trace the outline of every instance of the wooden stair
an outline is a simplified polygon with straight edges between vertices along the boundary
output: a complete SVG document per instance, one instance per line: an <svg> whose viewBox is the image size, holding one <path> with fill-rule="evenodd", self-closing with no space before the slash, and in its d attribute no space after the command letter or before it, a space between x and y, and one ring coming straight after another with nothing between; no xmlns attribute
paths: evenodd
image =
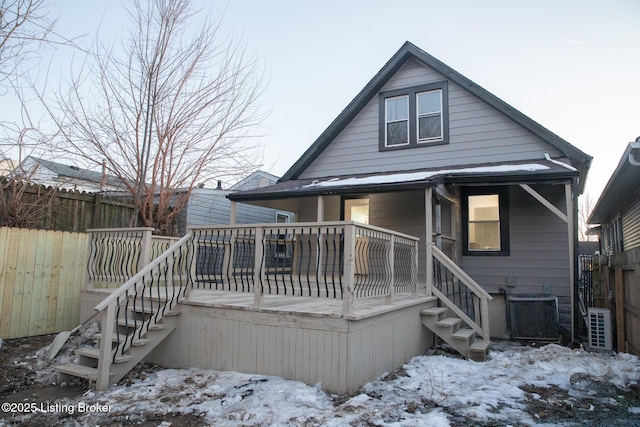
<svg viewBox="0 0 640 427"><path fill-rule="evenodd" d="M113 326L114 330L111 346L110 356L113 358L109 369L109 384L114 384L123 378L159 344L176 329L179 311L166 311L163 316L154 316L147 310L130 310L127 318L116 319ZM58 383L72 377L77 377L89 380L91 386L95 385L98 375L98 365L100 361L100 350L99 345L103 335L102 332L94 335L96 342L96 347L84 347L76 349L77 363L53 366L57 373ZM124 354L115 354L117 346L126 342Z"/></svg>
<svg viewBox="0 0 640 427"><path fill-rule="evenodd" d="M434 333L453 348L464 357L476 361L484 361L491 344L490 340L477 340L477 335L475 330L465 327L461 328L461 319L454 317L445 317L448 311L448 308L438 307L433 307L421 310L421 315L422 323Z"/></svg>

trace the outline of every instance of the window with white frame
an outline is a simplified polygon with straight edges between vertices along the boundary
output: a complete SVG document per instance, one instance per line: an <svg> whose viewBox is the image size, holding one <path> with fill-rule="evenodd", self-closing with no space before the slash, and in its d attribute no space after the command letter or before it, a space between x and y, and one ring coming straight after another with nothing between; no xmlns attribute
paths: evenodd
<svg viewBox="0 0 640 427"><path fill-rule="evenodd" d="M417 94L417 124L418 142L438 140L442 140L442 90L434 90L436 91L423 92Z"/></svg>
<svg viewBox="0 0 640 427"><path fill-rule="evenodd" d="M405 145L409 143L409 100L408 96L399 96L385 99L386 118L385 123L386 130L385 135L385 146L394 146Z"/></svg>
<svg viewBox="0 0 640 427"><path fill-rule="evenodd" d="M448 132L447 81L384 92L379 94L380 115L380 137L379 150L383 151L431 145L448 143Z"/></svg>

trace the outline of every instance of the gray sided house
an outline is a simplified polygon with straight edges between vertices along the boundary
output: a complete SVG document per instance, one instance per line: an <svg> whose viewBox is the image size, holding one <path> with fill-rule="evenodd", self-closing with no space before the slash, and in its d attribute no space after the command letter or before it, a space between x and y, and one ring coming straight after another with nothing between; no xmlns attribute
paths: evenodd
<svg viewBox="0 0 640 427"><path fill-rule="evenodd" d="M231 201L226 197L232 193L238 191L258 189L277 183L278 177L263 171L256 171L227 189L222 189L221 185L214 189L206 188L197 188L193 190L186 207L180 215L178 229L179 235L184 235L188 227L194 226L229 225L231 216ZM237 224L288 222L293 221L293 213L282 210L244 204L237 204L235 218Z"/></svg>
<svg viewBox="0 0 640 427"><path fill-rule="evenodd" d="M640 355L640 295L637 290L640 286L640 137L628 145L616 169L607 184L588 219L588 223L599 231L601 257L597 258L598 262L594 263L594 286L601 289L597 294L603 295L602 301L598 306L610 310L616 338L618 351L625 351Z"/></svg>
<svg viewBox="0 0 640 427"><path fill-rule="evenodd" d="M491 308L491 336L540 337L537 302L559 302L560 324L571 331L577 318L573 303L575 295L577 231L577 197L583 190L592 158L424 51L407 41L275 185L228 194L232 201L294 212L298 222L353 220L415 236L420 239L419 283L428 286L428 276L440 274L429 257L429 247L438 247L493 297ZM526 306L516 307L511 302L527 301Z"/></svg>

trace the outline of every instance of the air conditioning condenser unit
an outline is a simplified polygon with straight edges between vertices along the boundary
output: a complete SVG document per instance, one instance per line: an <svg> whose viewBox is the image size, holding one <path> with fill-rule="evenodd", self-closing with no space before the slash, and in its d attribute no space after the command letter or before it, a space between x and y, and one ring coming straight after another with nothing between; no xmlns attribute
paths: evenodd
<svg viewBox="0 0 640 427"><path fill-rule="evenodd" d="M588 343L589 349L612 351L612 335L611 314L610 310L598 308L588 308L587 316L588 328Z"/></svg>
<svg viewBox="0 0 640 427"><path fill-rule="evenodd" d="M511 337L515 339L538 340L557 340L559 336L558 331L558 317L557 298L553 296L533 295L516 295L508 297L508 303L511 333Z"/></svg>

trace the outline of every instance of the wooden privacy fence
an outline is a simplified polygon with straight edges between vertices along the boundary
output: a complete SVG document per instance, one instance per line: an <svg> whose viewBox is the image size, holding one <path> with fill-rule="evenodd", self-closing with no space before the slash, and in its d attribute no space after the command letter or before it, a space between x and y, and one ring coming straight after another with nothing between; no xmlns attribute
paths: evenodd
<svg viewBox="0 0 640 427"><path fill-rule="evenodd" d="M14 338L53 333L71 329L78 325L80 312L80 292L84 284L86 271L87 235L82 233L24 229L1 227L0 232L0 338Z"/></svg>
<svg viewBox="0 0 640 427"><path fill-rule="evenodd" d="M604 256L594 257L593 270L594 292L594 306L606 308L611 310L611 319L617 351L633 353L640 356L640 248L636 248L610 257Z"/></svg>

